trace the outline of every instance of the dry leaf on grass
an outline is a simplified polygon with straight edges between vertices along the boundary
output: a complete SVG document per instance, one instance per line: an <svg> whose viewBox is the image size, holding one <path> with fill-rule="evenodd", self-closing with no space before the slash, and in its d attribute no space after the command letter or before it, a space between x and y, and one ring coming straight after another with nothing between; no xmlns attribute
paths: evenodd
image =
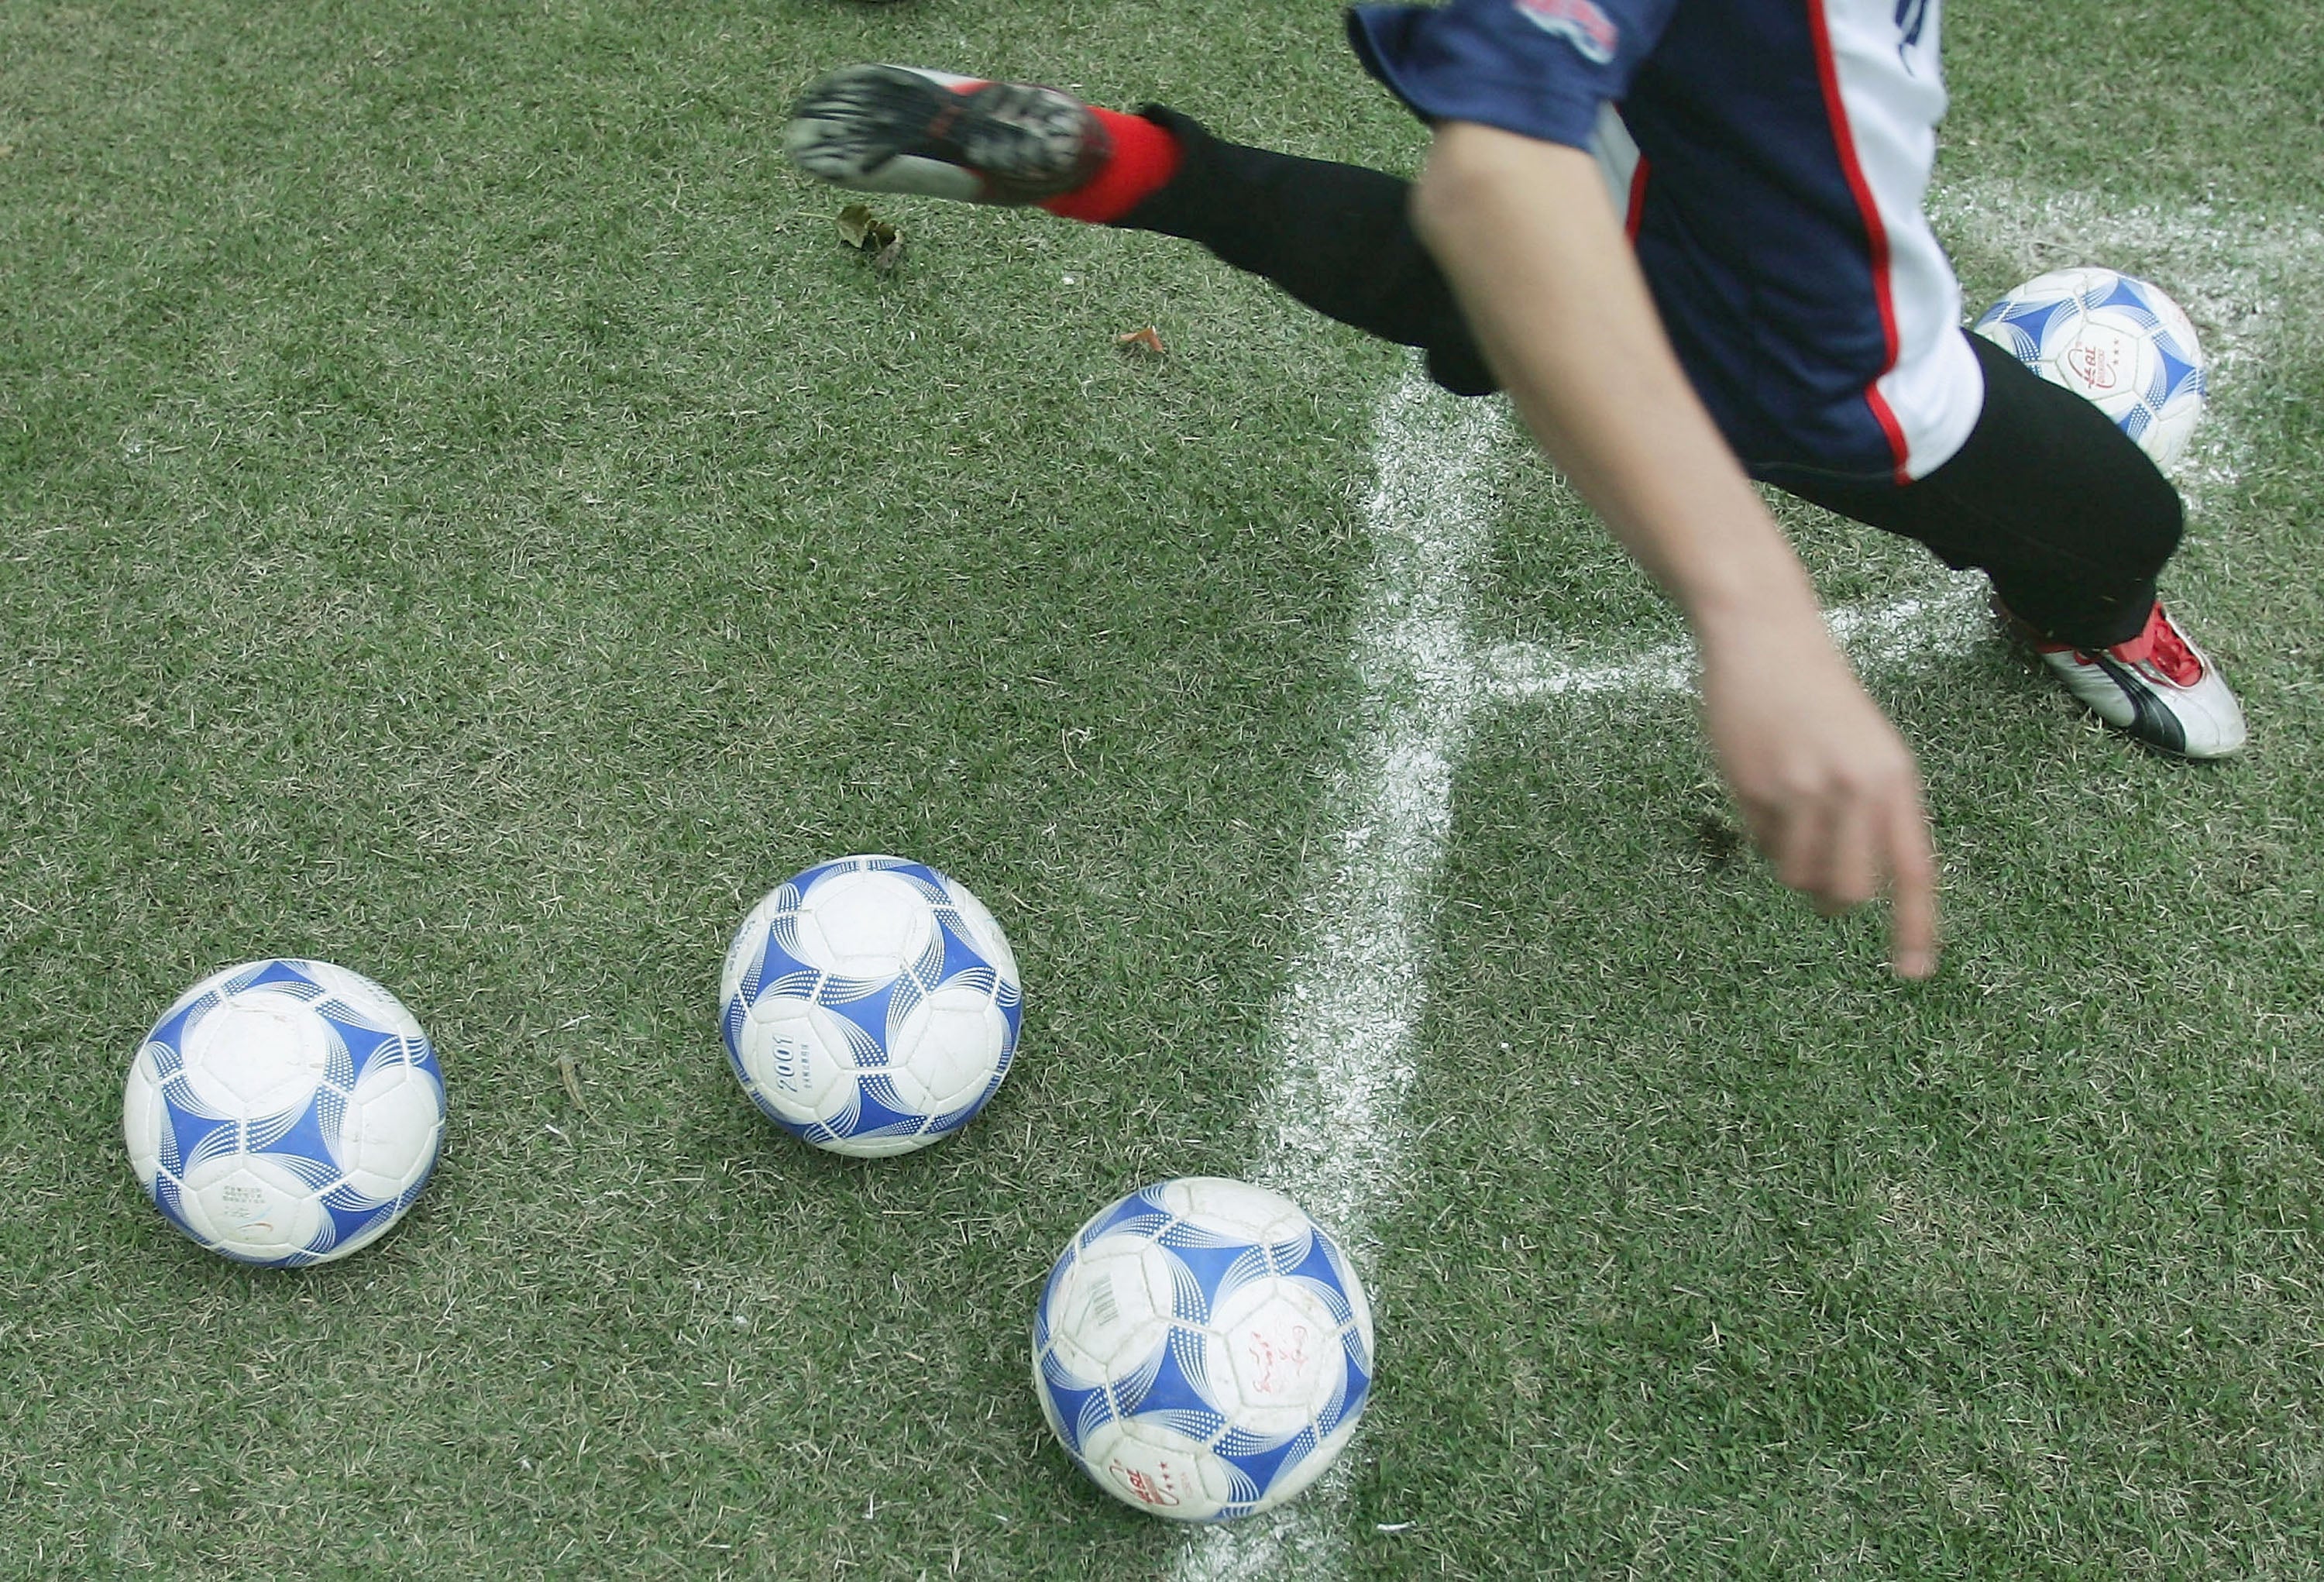
<svg viewBox="0 0 2324 1582"><path fill-rule="evenodd" d="M835 219L841 238L846 245L868 254L874 268L884 273L894 268L900 256L905 237L899 227L876 217L867 206L853 203L842 209Z"/></svg>
<svg viewBox="0 0 2324 1582"><path fill-rule="evenodd" d="M1122 334L1116 337L1116 344L1126 355L1148 357L1163 356L1166 351L1165 344L1157 328L1150 325Z"/></svg>
<svg viewBox="0 0 2324 1582"><path fill-rule="evenodd" d="M879 219L869 207L862 204L849 204L837 214L835 222L842 239L847 245L862 250L872 250L887 244L896 234L893 227Z"/></svg>

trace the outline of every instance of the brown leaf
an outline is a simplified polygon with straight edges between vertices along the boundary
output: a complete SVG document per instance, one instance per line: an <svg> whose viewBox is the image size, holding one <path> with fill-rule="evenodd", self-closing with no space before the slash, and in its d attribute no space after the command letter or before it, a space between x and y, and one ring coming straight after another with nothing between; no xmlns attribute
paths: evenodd
<svg viewBox="0 0 2324 1582"><path fill-rule="evenodd" d="M1116 336L1117 345L1127 354L1139 356L1160 356L1166 353L1166 346L1157 328L1150 325Z"/></svg>
<svg viewBox="0 0 2324 1582"><path fill-rule="evenodd" d="M843 242L849 246L875 254L894 253L900 250L902 235L898 227L877 217L866 205L852 204L844 208L836 217L836 225Z"/></svg>

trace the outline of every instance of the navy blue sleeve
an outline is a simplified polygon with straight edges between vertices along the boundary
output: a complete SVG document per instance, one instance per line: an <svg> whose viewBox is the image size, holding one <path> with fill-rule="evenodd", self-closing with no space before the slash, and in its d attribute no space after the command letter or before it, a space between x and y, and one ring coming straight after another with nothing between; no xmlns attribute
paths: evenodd
<svg viewBox="0 0 2324 1582"><path fill-rule="evenodd" d="M1577 148L1588 148L1602 104L1620 100L1665 25L1677 0L1452 0L1445 5L1375 5L1355 6L1348 12L1349 39L1367 69L1425 121L1466 120Z"/></svg>

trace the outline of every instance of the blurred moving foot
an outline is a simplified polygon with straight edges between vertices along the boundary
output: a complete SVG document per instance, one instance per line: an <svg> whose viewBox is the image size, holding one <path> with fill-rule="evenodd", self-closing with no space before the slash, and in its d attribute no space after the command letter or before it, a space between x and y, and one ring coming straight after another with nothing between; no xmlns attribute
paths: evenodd
<svg viewBox="0 0 2324 1582"><path fill-rule="evenodd" d="M1028 84L996 82L891 65L858 65L831 72L805 91L781 136L784 152L798 166L827 181L853 190L921 195L1010 206L1028 205L1074 190L1104 168L1111 152L1110 134L1088 106L1057 90Z"/></svg>

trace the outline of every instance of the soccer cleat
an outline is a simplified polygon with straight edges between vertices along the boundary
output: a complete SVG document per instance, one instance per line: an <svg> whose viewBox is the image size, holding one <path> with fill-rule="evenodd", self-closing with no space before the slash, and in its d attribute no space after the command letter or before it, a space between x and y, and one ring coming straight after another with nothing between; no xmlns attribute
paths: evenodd
<svg viewBox="0 0 2324 1582"><path fill-rule="evenodd" d="M913 194L1009 206L1030 205L1079 188L1103 169L1111 152L1111 138L1090 107L1057 90L1028 84L995 82L892 65L858 65L839 69L819 79L802 95L782 135L783 152L799 167L828 182L854 190Z"/></svg>
<svg viewBox="0 0 2324 1582"><path fill-rule="evenodd" d="M2224 757L2241 750L2246 738L2241 707L2211 661L2190 641L2157 602L2141 633L2130 640L2093 652L2036 638L2034 650L2073 695L2107 722L2159 749L2195 758Z"/></svg>

